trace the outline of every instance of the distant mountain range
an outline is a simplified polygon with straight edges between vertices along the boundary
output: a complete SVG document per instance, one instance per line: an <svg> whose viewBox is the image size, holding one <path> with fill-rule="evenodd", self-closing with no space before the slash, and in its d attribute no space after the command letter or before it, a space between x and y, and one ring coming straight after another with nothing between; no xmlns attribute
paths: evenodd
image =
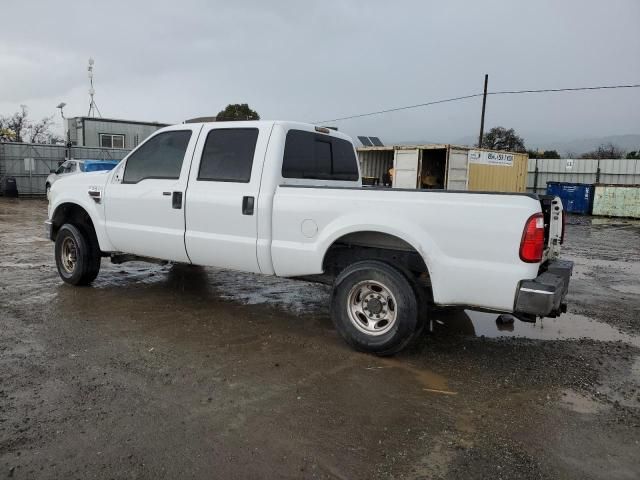
<svg viewBox="0 0 640 480"><path fill-rule="evenodd" d="M578 139L564 142L541 142L537 149L549 150L553 149L564 155L571 153L578 155L594 150L600 145L610 143L626 151L636 151L640 149L640 134L630 134L628 135L618 135L598 137Z"/></svg>
<svg viewBox="0 0 640 480"><path fill-rule="evenodd" d="M628 152L640 150L640 134L628 134L626 135L616 135L575 139L567 141L546 141L542 140L538 141L525 138L525 143L528 149L549 150L555 150L565 157L570 153L574 156L578 156L582 154L594 150L600 145L610 143ZM477 137L462 137L452 142L430 141L408 141L398 142L398 144L413 145L435 143L449 143L460 145L473 146L477 141Z"/></svg>

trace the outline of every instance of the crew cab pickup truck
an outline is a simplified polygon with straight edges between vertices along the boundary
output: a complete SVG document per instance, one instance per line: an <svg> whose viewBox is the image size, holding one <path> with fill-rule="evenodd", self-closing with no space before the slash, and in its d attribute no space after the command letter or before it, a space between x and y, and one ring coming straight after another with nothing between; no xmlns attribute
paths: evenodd
<svg viewBox="0 0 640 480"><path fill-rule="evenodd" d="M355 150L349 137L337 131L302 123L275 121L242 121L183 124L160 129L122 160L111 172L84 173L59 180L51 188L46 235L54 241L57 270L64 281L74 285L89 285L98 275L102 258L160 260L326 282L333 285L330 310L335 326L343 338L356 349L385 356L399 351L422 331L432 306L467 308L512 314L523 320L535 321L537 317L556 316L566 309L565 299L573 264L558 259L563 233L563 211L560 199L526 194L363 188Z"/></svg>

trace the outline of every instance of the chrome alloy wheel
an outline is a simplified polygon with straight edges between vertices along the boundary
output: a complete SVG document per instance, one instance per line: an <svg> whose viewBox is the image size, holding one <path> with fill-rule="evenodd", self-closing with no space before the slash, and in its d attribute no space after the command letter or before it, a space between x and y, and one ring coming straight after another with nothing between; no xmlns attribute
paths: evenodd
<svg viewBox="0 0 640 480"><path fill-rule="evenodd" d="M349 318L355 327L362 332L368 335L381 335L387 332L394 326L397 316L397 303L391 291L383 284L379 282L370 280L357 283L349 292L347 309Z"/></svg>
<svg viewBox="0 0 640 480"><path fill-rule="evenodd" d="M77 246L75 240L70 237L65 238L61 247L61 264L66 273L73 274L77 263Z"/></svg>

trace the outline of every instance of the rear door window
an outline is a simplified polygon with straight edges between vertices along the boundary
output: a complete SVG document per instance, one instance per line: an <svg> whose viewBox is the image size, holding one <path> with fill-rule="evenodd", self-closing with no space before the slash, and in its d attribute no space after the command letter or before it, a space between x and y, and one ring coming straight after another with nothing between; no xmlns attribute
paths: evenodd
<svg viewBox="0 0 640 480"><path fill-rule="evenodd" d="M286 139L282 171L282 177L287 178L333 180L353 181L358 180L357 160L351 143L343 139L317 133L299 130L289 130Z"/></svg>
<svg viewBox="0 0 640 480"><path fill-rule="evenodd" d="M136 183L145 179L179 179L184 158L191 135L191 130L178 130L160 133L147 141L137 150L130 155L126 162L124 174L123 183Z"/></svg>
<svg viewBox="0 0 640 480"><path fill-rule="evenodd" d="M197 179L201 181L213 181L247 183L250 181L259 129L255 128L231 128L229 129L212 129L207 136L201 160Z"/></svg>

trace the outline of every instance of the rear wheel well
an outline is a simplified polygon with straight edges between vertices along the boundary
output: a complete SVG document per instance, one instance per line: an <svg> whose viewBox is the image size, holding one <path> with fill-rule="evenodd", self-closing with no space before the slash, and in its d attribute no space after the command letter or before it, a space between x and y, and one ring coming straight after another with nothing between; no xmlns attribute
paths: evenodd
<svg viewBox="0 0 640 480"><path fill-rule="evenodd" d="M389 264L402 271L416 285L424 287L424 291L431 297L431 283L427 266L423 258L415 248L401 238L385 233L370 231L364 231L348 234L336 240L326 252L323 262L323 268L324 276L332 280L342 271L350 265L356 262L366 260L377 260Z"/></svg>
<svg viewBox="0 0 640 480"><path fill-rule="evenodd" d="M95 247L99 249L99 244L93 223L90 216L85 209L78 205L73 203L64 203L57 207L52 218L52 240L55 240L60 227L65 224L71 224L80 230Z"/></svg>

